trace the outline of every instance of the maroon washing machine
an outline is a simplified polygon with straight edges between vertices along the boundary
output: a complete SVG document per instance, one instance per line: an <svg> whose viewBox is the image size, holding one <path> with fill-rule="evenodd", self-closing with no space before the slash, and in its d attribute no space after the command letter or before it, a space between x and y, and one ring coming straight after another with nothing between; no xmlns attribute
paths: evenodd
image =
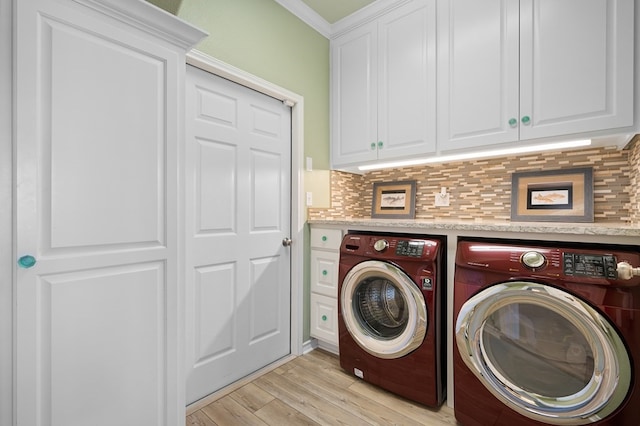
<svg viewBox="0 0 640 426"><path fill-rule="evenodd" d="M340 250L338 304L339 350L341 367L351 374L405 398L433 407L441 405L445 396L445 297L443 259L443 241L437 237L407 235L354 233L344 236Z"/></svg>
<svg viewBox="0 0 640 426"><path fill-rule="evenodd" d="M560 243L553 245L541 242L460 240L456 256L454 286L454 409L457 420L464 426L502 425L506 426L563 425L640 426L640 393L637 367L640 363L640 276L640 247L630 247Z"/></svg>

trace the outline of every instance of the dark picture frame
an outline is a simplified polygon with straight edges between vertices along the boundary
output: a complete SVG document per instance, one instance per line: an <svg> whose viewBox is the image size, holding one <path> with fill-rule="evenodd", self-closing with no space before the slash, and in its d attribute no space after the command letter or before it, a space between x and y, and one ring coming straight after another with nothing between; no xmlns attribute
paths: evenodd
<svg viewBox="0 0 640 426"><path fill-rule="evenodd" d="M395 182L375 182L373 185L373 200L371 218L413 219L415 215L416 187L416 181L399 181Z"/></svg>
<svg viewBox="0 0 640 426"><path fill-rule="evenodd" d="M558 170L512 173L511 214L511 221L568 222L593 222L594 218L593 181L593 168L575 168Z"/></svg>

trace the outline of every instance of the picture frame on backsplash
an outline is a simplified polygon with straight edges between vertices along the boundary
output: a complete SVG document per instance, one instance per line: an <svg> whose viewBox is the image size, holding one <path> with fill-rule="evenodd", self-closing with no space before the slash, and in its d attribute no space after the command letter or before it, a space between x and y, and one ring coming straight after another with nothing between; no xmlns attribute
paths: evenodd
<svg viewBox="0 0 640 426"><path fill-rule="evenodd" d="M593 175L593 168L574 168L547 171L517 172L512 174L511 213L511 221L564 222L594 222Z"/></svg>
<svg viewBox="0 0 640 426"><path fill-rule="evenodd" d="M395 182L374 182L373 187L373 200L371 218L377 218L402 219L413 219L415 215L416 189L416 181L397 181Z"/></svg>

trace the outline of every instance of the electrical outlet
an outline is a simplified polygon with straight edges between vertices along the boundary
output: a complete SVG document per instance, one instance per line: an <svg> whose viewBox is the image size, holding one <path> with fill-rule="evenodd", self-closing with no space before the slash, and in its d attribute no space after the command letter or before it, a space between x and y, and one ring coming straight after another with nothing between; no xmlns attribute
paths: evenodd
<svg viewBox="0 0 640 426"><path fill-rule="evenodd" d="M306 206L312 206L313 202L312 197L312 192L306 192Z"/></svg>
<svg viewBox="0 0 640 426"><path fill-rule="evenodd" d="M436 207L440 207L449 206L450 204L450 194L448 193L440 193L435 195L435 205Z"/></svg>

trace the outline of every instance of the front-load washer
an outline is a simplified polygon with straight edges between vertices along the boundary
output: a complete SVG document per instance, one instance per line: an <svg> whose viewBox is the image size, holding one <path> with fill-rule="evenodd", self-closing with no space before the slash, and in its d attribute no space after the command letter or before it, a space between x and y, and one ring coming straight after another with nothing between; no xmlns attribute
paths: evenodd
<svg viewBox="0 0 640 426"><path fill-rule="evenodd" d="M338 304L339 354L341 368L364 380L408 399L433 407L441 405L444 400L446 383L444 317L446 291L444 287L443 242L441 238L410 235L351 233L344 237L340 248Z"/></svg>
<svg viewBox="0 0 640 426"><path fill-rule="evenodd" d="M640 426L640 392L638 374L640 362L640 276L640 248L635 247L497 240L460 240L457 247L454 282L454 409L457 420L464 426L508 425L512 426L561 425Z"/></svg>

